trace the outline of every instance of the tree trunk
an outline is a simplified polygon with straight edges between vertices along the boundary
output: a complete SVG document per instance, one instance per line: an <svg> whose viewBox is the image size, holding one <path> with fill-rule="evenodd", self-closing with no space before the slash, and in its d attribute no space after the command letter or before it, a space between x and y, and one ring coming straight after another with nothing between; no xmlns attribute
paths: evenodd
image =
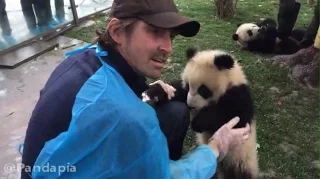
<svg viewBox="0 0 320 180"><path fill-rule="evenodd" d="M315 2L314 4L314 0L307 0L307 3L310 8L314 6Z"/></svg>
<svg viewBox="0 0 320 180"><path fill-rule="evenodd" d="M216 16L221 19L225 18L229 18L234 16L237 2L238 0L235 1L235 4L234 1L235 0L214 0L214 2L216 6Z"/></svg>
<svg viewBox="0 0 320 180"><path fill-rule="evenodd" d="M290 73L290 77L295 81L303 85L313 89L318 88L319 88L319 62L320 54L319 49L312 45L313 46L307 47L309 48L299 50L299 51L294 54L290 55L284 55L276 56L269 60L271 60L275 64L277 64L281 66L285 66L291 69Z"/></svg>

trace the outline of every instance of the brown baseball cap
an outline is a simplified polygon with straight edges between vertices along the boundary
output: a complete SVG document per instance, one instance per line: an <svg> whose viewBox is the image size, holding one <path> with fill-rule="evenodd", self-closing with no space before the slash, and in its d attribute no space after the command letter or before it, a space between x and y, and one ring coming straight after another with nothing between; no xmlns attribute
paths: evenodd
<svg viewBox="0 0 320 180"><path fill-rule="evenodd" d="M118 18L137 18L142 20L148 24L160 28L170 29L174 29L181 35L186 37L190 37L195 36L198 32L200 28L199 22L190 19L184 16L179 13L173 0L114 0L112 5L111 12L112 16Z"/></svg>

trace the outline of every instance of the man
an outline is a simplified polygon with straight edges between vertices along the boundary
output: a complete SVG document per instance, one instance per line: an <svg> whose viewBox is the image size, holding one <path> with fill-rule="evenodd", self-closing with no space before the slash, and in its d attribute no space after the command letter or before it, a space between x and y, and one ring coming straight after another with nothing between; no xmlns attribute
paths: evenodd
<svg viewBox="0 0 320 180"><path fill-rule="evenodd" d="M12 29L10 27L9 21L6 10L6 4L5 0L0 0L0 26L2 30L2 35L6 36L10 36L12 31Z"/></svg>
<svg viewBox="0 0 320 180"><path fill-rule="evenodd" d="M51 10L48 9L48 0L20 0L20 2L23 14L24 17L28 28L30 32L31 33L35 35L40 33L41 32L48 30L51 28L48 24L49 22L48 16L48 12L51 13Z"/></svg>
<svg viewBox="0 0 320 180"><path fill-rule="evenodd" d="M22 177L45 178L210 178L215 172L217 158L222 159L228 151L243 143L249 136L250 127L238 129L232 129L240 119L234 119L220 129L212 138L208 145L202 145L192 152L182 157L182 147L184 138L189 125L189 111L185 104L177 102L170 102L155 109L141 101L141 94L149 87L145 83L145 77L156 79L160 77L162 68L172 51L172 38L177 34L185 36L193 36L198 33L200 24L180 15L173 1L163 0L114 0L109 20L106 29L98 33L97 46L87 47L68 54L68 58L55 69L41 93L40 98L33 112L27 131L22 160L26 167L35 165L31 173L27 168L23 168ZM41 167L63 169L63 171L48 172Z"/></svg>

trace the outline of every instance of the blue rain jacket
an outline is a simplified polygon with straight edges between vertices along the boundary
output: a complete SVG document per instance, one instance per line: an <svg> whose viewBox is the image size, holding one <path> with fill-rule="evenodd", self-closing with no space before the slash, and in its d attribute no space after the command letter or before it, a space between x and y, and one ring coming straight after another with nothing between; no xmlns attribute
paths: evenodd
<svg viewBox="0 0 320 180"><path fill-rule="evenodd" d="M210 148L206 145L199 146L194 150L183 156L180 160L174 161L170 160L166 138L160 128L155 110L150 106L139 99L117 71L99 57L109 55L104 51L100 51L98 46L93 46L89 48L96 48L96 53L103 65L86 81L78 93L75 102L72 112L72 119L68 130L46 143L35 163L32 174L32 178L149 178L210 178L214 175L216 168L216 157ZM88 46L68 54L71 55L77 52L80 52L88 48Z"/></svg>

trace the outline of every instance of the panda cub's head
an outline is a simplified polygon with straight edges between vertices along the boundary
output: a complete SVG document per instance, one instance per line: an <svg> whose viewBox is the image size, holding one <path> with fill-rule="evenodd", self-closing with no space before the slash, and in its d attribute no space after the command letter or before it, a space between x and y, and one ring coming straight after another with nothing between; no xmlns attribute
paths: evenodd
<svg viewBox="0 0 320 180"><path fill-rule="evenodd" d="M209 50L199 51L193 48L189 48L186 53L189 60L186 65L181 75L182 83L185 89L189 89L187 100L188 106L192 107L196 109L200 109L208 105L212 102L218 101L221 96L225 94L228 89L238 85L247 84L247 81L241 67L234 58L234 57L224 51L220 50Z"/></svg>
<svg viewBox="0 0 320 180"><path fill-rule="evenodd" d="M253 23L244 23L240 25L239 25L235 33L234 33L232 37L234 41L236 41L241 47L245 48L247 47L247 43L252 40L255 40L259 34L260 28L259 26Z"/></svg>

